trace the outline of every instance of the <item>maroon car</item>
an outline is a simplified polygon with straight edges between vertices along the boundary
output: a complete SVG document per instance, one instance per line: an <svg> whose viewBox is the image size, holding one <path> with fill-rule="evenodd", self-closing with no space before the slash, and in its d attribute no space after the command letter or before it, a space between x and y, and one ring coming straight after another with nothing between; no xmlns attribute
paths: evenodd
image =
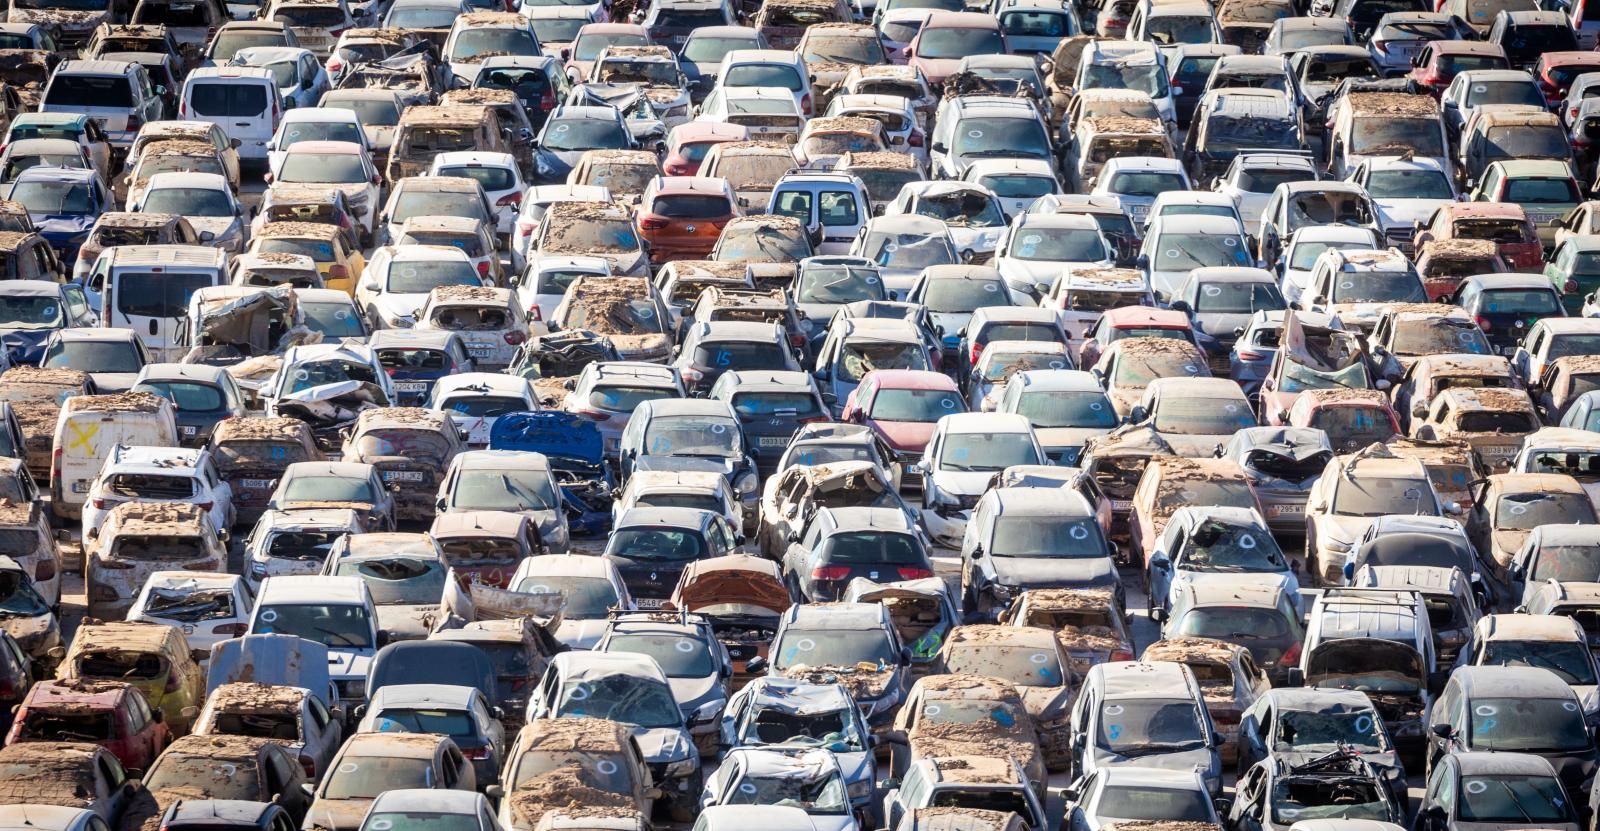
<svg viewBox="0 0 1600 831"><path fill-rule="evenodd" d="M939 419L943 416L967 411L964 400L954 380L939 372L916 370L873 370L865 375L846 400L840 420L869 426L882 437L905 467L920 459ZM912 481L914 474L907 470L901 486L920 487L920 480Z"/></svg>

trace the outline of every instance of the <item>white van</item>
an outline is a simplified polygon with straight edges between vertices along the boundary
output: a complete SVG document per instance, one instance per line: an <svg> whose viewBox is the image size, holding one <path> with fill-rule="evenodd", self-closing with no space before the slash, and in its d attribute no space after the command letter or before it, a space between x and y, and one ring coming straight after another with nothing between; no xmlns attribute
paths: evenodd
<svg viewBox="0 0 1600 831"><path fill-rule="evenodd" d="M68 398L61 407L54 432L51 477L52 506L57 517L64 520L79 520L92 483L117 446L178 447L178 432L171 400L147 393L126 393L114 395L81 395Z"/></svg>
<svg viewBox="0 0 1600 831"><path fill-rule="evenodd" d="M185 79L179 102L178 119L216 123L231 138L238 141L237 152L240 159L266 164L269 154L268 147L284 112L279 89L272 71L263 67L226 66L196 68Z"/></svg>
<svg viewBox="0 0 1600 831"><path fill-rule="evenodd" d="M100 315L105 326L131 328L158 361L177 362L187 349L178 344L177 333L187 314L191 295L202 288L229 284L227 252L216 248L186 245L114 246L103 250L91 270L87 280L89 288L101 297Z"/></svg>

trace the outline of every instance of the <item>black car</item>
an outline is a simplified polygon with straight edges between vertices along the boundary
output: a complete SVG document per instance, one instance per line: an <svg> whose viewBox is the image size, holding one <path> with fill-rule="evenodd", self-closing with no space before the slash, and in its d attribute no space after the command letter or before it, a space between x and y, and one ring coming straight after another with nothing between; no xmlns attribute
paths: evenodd
<svg viewBox="0 0 1600 831"><path fill-rule="evenodd" d="M165 363L147 365L140 373L133 387L133 391L150 393L173 401L180 445L184 447L205 447L216 426L221 420L245 416L244 395L232 377L223 368L199 364L178 364Z"/></svg>
<svg viewBox="0 0 1600 831"><path fill-rule="evenodd" d="M298 825L284 808L279 804L237 800L214 800L195 799L176 801L166 809L158 826L165 831L297 831Z"/></svg>
<svg viewBox="0 0 1600 831"><path fill-rule="evenodd" d="M728 401L739 418L747 445L760 473L764 475L774 472L792 437L803 424L832 420L812 375L801 371L729 371L722 375L712 389L709 397L714 400Z"/></svg>
<svg viewBox="0 0 1600 831"><path fill-rule="evenodd" d="M659 609L672 594L684 569L690 562L732 554L739 543L739 537L722 516L709 511L687 508L636 507L629 510L617 519L602 556L613 561L639 609Z"/></svg>

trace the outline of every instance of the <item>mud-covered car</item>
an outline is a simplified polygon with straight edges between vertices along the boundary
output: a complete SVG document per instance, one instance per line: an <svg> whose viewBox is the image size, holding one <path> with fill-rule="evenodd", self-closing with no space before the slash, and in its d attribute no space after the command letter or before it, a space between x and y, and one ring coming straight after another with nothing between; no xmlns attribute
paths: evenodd
<svg viewBox="0 0 1600 831"><path fill-rule="evenodd" d="M1399 380L1410 366L1423 356L1452 354L1489 355L1493 350L1476 322L1461 309L1438 303L1424 304L1396 304L1379 308L1377 322L1365 343L1372 377L1393 383Z"/></svg>
<svg viewBox="0 0 1600 831"><path fill-rule="evenodd" d="M1523 438L1539 429L1539 422L1528 394L1523 390L1452 387L1435 396L1423 417L1412 421L1411 436L1427 440L1455 439L1467 442L1487 472L1503 472L1509 469L1512 460L1521 447Z"/></svg>
<svg viewBox="0 0 1600 831"><path fill-rule="evenodd" d="M954 628L941 649L936 666L945 672L979 674L997 678L1015 686L1037 727L1042 752L1052 768L1065 768L1072 751L1069 745L1069 708L1076 693L1077 676L1072 671L1069 658L1054 634L1038 628L995 625L970 625Z"/></svg>
<svg viewBox="0 0 1600 831"><path fill-rule="evenodd" d="M792 216L759 214L733 218L724 226L708 259L723 262L735 262L747 264L758 287L768 285L787 286L797 274L799 262L814 255L816 250L804 224ZM722 151L724 147L717 147L712 152ZM735 182L734 187L739 190L740 184Z"/></svg>
<svg viewBox="0 0 1600 831"><path fill-rule="evenodd" d="M117 504L100 524L97 535L86 539L85 573L88 612L92 618L117 620L126 614L144 583L156 572L173 570L219 572L226 569L227 552L223 529L215 528L207 511L198 504L134 501Z"/></svg>
<svg viewBox="0 0 1600 831"><path fill-rule="evenodd" d="M731 555L693 561L684 568L674 592L664 608L697 614L707 621L727 652L732 668L730 690L739 691L763 670L750 670L747 663L756 657L768 662L768 652L780 618L791 606L791 598L776 564L771 560L745 555Z"/></svg>
<svg viewBox="0 0 1600 831"><path fill-rule="evenodd" d="M1324 585L1342 585L1343 566L1358 541L1379 515L1399 512L1438 517L1446 511L1423 464L1417 459L1398 457L1378 445L1355 454L1335 457L1309 491L1306 508L1306 560L1302 572L1308 574L1312 582Z"/></svg>
<svg viewBox="0 0 1600 831"><path fill-rule="evenodd" d="M1376 390L1335 388L1306 390L1297 397L1285 422L1288 429L1312 429L1324 432L1333 451L1340 453L1354 452L1375 443L1385 442L1399 434L1399 424L1387 396Z"/></svg>
<svg viewBox="0 0 1600 831"><path fill-rule="evenodd" d="M330 709L321 697L304 688L251 682L232 682L215 686L194 725L194 735L232 735L273 739L291 753L307 776L313 779L325 773L344 736L342 712Z"/></svg>
<svg viewBox="0 0 1600 831"><path fill-rule="evenodd" d="M426 638L439 612L449 569L441 555L436 541L426 534L402 533L349 534L335 542L329 552L321 574L328 576L357 577L367 584L372 596L380 636L391 642Z"/></svg>
<svg viewBox="0 0 1600 831"><path fill-rule="evenodd" d="M355 511L367 528L372 531L391 530L395 527L395 499L390 489L381 479L376 469L370 464L314 461L290 464L284 471L269 498L267 510L282 512L310 509L349 509Z"/></svg>
<svg viewBox="0 0 1600 831"><path fill-rule="evenodd" d="M109 827L118 827L130 806L150 799L140 780L130 776L111 751L97 744L73 742L25 742L0 748L0 772L4 775L0 789L0 806L47 805L87 809Z"/></svg>
<svg viewBox="0 0 1600 831"><path fill-rule="evenodd" d="M714 755L719 742L718 724L730 692L728 683L732 673L732 661L707 619L682 611L678 615L641 612L613 616L593 651L613 653L635 653L653 657L665 675L698 750L703 756Z"/></svg>
<svg viewBox="0 0 1600 831"><path fill-rule="evenodd" d="M24 653L41 661L57 654L61 640L60 628L55 610L57 606L46 600L37 589L26 568L10 557L0 556L0 597L6 613L0 620L0 627Z"/></svg>
<svg viewBox="0 0 1600 831"><path fill-rule="evenodd" d="M505 511L486 510L441 513L435 519L428 532L437 543L446 563L461 579L482 583L499 588L509 588L509 579L524 558L549 553L540 536L538 522L523 514Z"/></svg>
<svg viewBox="0 0 1600 831"><path fill-rule="evenodd" d="M91 394L94 389L88 373L76 369L54 368L47 369L31 366L13 366L0 375L0 400L8 401L22 428L26 447L25 462L28 470L38 482L47 482L50 476L52 448L57 419L62 402L71 397Z"/></svg>
<svg viewBox="0 0 1600 831"><path fill-rule="evenodd" d="M515 348L527 340L533 327L518 304L512 289L454 285L433 288L419 312L414 328L420 331L435 330L453 331L459 333L477 371L499 372L509 365ZM543 327L539 326L536 333L543 334Z"/></svg>
<svg viewBox="0 0 1600 831"><path fill-rule="evenodd" d="M1138 336L1115 341L1102 352L1090 371L1103 386L1119 418L1128 419L1153 380L1167 377L1186 378L1211 376L1205 356L1198 346L1188 341L1162 337Z"/></svg>
<svg viewBox="0 0 1600 831"><path fill-rule="evenodd" d="M1243 713L1238 726L1237 770L1241 776L1259 761L1269 757L1284 758L1299 762L1312 760L1343 746L1358 750L1396 786L1403 787L1405 771L1382 719L1367 693L1355 690L1283 688L1268 691L1256 699Z"/></svg>
<svg viewBox="0 0 1600 831"><path fill-rule="evenodd" d="M1075 674L1083 676L1094 664L1134 660L1133 641L1127 625L1125 612L1117 603L1116 594L1107 589L1034 589L1022 593L1002 615L999 622L1006 625L1036 627L1054 632L1068 658L1069 665Z"/></svg>
<svg viewBox="0 0 1600 831"><path fill-rule="evenodd" d="M1139 660L1144 662L1171 661L1188 665L1199 684L1212 720L1226 740L1219 750L1224 764L1235 763L1241 714L1272 687L1266 672L1255 663L1248 650L1237 644L1207 638L1183 637L1157 641L1146 648Z"/></svg>
<svg viewBox="0 0 1600 831"><path fill-rule="evenodd" d="M304 819L311 801L305 785L310 784L298 760L278 741L268 738L215 735L182 737L168 747L144 775L143 780L153 802L139 805L153 810L143 817L133 810L125 817L124 829L141 827L130 823L135 819L152 820L160 817L174 802L193 798L195 783L206 782L203 793L214 798L276 803L293 818Z"/></svg>
<svg viewBox="0 0 1600 831"><path fill-rule="evenodd" d="M1261 385L1258 408L1262 422L1273 425L1284 424L1297 397L1307 389L1365 389L1372 386L1365 359L1365 351L1356 333L1347 331L1334 319L1322 314L1292 311L1285 316L1278 354Z"/></svg>
<svg viewBox="0 0 1600 831"><path fill-rule="evenodd" d="M347 441L343 460L347 463L367 463L376 468L385 484L394 494L396 520L431 521L435 513L434 501L439 482L453 458L466 448L459 430L447 414L418 408L380 408L365 411L359 416Z"/></svg>
<svg viewBox="0 0 1600 831"><path fill-rule="evenodd" d="M860 507L879 508L903 508L904 504L882 469L871 461L839 461L821 465L797 464L770 476L761 496L755 542L761 552L769 557L780 557L791 543L791 536L801 534L814 511L824 508Z"/></svg>
<svg viewBox="0 0 1600 831"><path fill-rule="evenodd" d="M1432 240L1416 249L1415 265L1430 301L1439 301L1454 293L1465 277L1476 274L1510 271L1510 266L1501 256L1495 241L1481 239L1453 238Z"/></svg>
<svg viewBox="0 0 1600 831"><path fill-rule="evenodd" d="M143 693L151 709L161 711L168 727L174 735L185 736L205 696L205 679L182 632L172 625L131 622L107 622L80 626L71 644L64 652L57 670L58 680L116 680L131 683Z"/></svg>
<svg viewBox="0 0 1600 831"><path fill-rule="evenodd" d="M1247 815L1263 831L1285 831L1306 816L1314 817L1333 812L1342 818L1396 824L1405 820L1407 798L1403 786L1399 790L1359 751L1341 748L1315 759L1297 762L1272 756L1256 764L1240 778L1235 801L1230 809L1229 824L1239 828Z"/></svg>
<svg viewBox="0 0 1600 831"><path fill-rule="evenodd" d="M1560 423L1568 408L1584 393L1600 388L1600 356L1590 355L1566 355L1547 362L1539 377L1529 382L1529 394L1533 399L1536 412L1544 423L1552 425Z"/></svg>
<svg viewBox="0 0 1600 831"><path fill-rule="evenodd" d="M38 492L27 472L17 460L0 459L0 515L0 555L11 559L28 578L45 604L53 608L60 603L63 561L46 506L37 496ZM0 618L0 627L4 627L8 619Z"/></svg>
<svg viewBox="0 0 1600 831"><path fill-rule="evenodd" d="M471 763L448 736L436 734L399 733L364 733L350 737L337 755L329 773L322 778L313 793L314 799L304 825L329 831L357 831L373 800L385 791L398 789L476 790L476 782Z"/></svg>
<svg viewBox="0 0 1600 831"><path fill-rule="evenodd" d="M286 418L246 417L227 419L217 424L209 444L219 477L231 486L238 523L254 523L266 510L268 500L279 479L291 463L322 460L322 454L315 444L310 428L301 420Z"/></svg>
<svg viewBox="0 0 1600 831"><path fill-rule="evenodd" d="M624 360L660 361L668 357L671 351L670 311L656 290L644 278L605 277L599 278L580 276L570 284L564 298L551 315L551 326L563 329L586 329L607 338Z"/></svg>
<svg viewBox="0 0 1600 831"><path fill-rule="evenodd" d="M938 651L952 629L960 620L948 587L942 578L935 577L880 583L857 576L847 584L840 600L851 603L879 603L887 608L897 634L910 652L912 678L927 675L936 660Z"/></svg>
<svg viewBox="0 0 1600 831"><path fill-rule="evenodd" d="M1480 555L1498 577L1503 577L1533 529L1543 525L1583 525L1597 522L1594 505L1577 480L1567 475L1547 473L1500 473L1474 483L1472 509L1464 519L1468 533Z"/></svg>
<svg viewBox="0 0 1600 831"><path fill-rule="evenodd" d="M162 718L155 717L143 700L141 693L125 681L43 681L32 688L16 710L11 728L5 739L6 744L71 741L91 736L103 747L111 751L128 768L144 771L172 739Z"/></svg>
<svg viewBox="0 0 1600 831"><path fill-rule="evenodd" d="M1030 782L1042 796L1047 779L1046 765L1058 770L1067 767L1069 749L1063 741L1050 757L1042 755L1038 731L1018 689L1010 683L985 675L953 673L924 677L912 687L894 722L895 729L902 732L911 758L960 756L966 754L1016 759L1027 774Z"/></svg>
<svg viewBox="0 0 1600 831"><path fill-rule="evenodd" d="M1142 568L1147 568L1168 522L1178 509L1192 505L1260 509L1251 478L1235 463L1226 459L1193 459L1174 456L1162 456L1151 460L1143 470L1139 483L1132 496L1130 511L1130 559Z"/></svg>
<svg viewBox="0 0 1600 831"><path fill-rule="evenodd" d="M1412 420L1426 418L1429 404L1446 388L1457 387L1511 389L1521 385L1507 358L1496 355L1425 355L1413 363L1391 389L1390 395L1403 430L1409 430Z"/></svg>
<svg viewBox="0 0 1600 831"><path fill-rule="evenodd" d="M500 802L497 814L501 827L510 831L531 831L539 826L539 815L560 805L566 810L575 810L579 817L591 810L600 810L613 817L610 805L596 803L595 792L608 795L644 817L650 817L654 803L652 774L628 725L597 717L538 719L523 727L508 750L500 784L506 795ZM579 825L572 828L607 828L611 826Z"/></svg>
<svg viewBox="0 0 1600 831"><path fill-rule="evenodd" d="M858 812L870 814L877 780L873 745L868 727L859 708L844 684L834 681L816 683L781 677L763 677L754 680L731 698L721 723L721 743L724 748L759 747L772 745L825 746L833 753L845 775L851 807Z"/></svg>

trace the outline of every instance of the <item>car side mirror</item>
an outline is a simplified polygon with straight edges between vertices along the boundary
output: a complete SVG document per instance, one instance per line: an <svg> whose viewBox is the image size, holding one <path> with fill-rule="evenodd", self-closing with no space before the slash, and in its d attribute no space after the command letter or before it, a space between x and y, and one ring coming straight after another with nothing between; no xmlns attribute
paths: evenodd
<svg viewBox="0 0 1600 831"><path fill-rule="evenodd" d="M1150 617L1152 621L1159 624L1165 622L1168 617L1167 610L1163 608L1158 607L1150 610Z"/></svg>
<svg viewBox="0 0 1600 831"><path fill-rule="evenodd" d="M764 656L759 655L749 659L744 666L747 673L754 674L765 672L768 667L768 659Z"/></svg>
<svg viewBox="0 0 1600 831"><path fill-rule="evenodd" d="M1135 261L1135 266L1137 269L1144 270L1150 268L1150 259L1148 255L1144 254L1139 254Z"/></svg>
<svg viewBox="0 0 1600 831"><path fill-rule="evenodd" d="M1177 300L1172 300L1169 304L1169 308L1172 310L1181 312L1187 314L1191 311L1191 306L1184 300L1179 299Z"/></svg>
<svg viewBox="0 0 1600 831"><path fill-rule="evenodd" d="M314 799L316 794L315 791L315 784L310 782L304 782L299 786L306 797Z"/></svg>
<svg viewBox="0 0 1600 831"><path fill-rule="evenodd" d="M164 712L159 709L152 709L151 714L151 720L156 723L163 723L165 720Z"/></svg>
<svg viewBox="0 0 1600 831"><path fill-rule="evenodd" d="M1447 739L1451 738L1455 732L1452 725L1440 723L1442 724L1435 724L1430 726L1430 732L1438 738Z"/></svg>
<svg viewBox="0 0 1600 831"><path fill-rule="evenodd" d="M487 786L484 790L485 797L497 800L504 798L505 793L503 787L497 784Z"/></svg>
<svg viewBox="0 0 1600 831"><path fill-rule="evenodd" d="M1452 501L1445 504L1443 508L1446 514L1453 516L1458 516L1464 513L1463 507L1457 501Z"/></svg>
<svg viewBox="0 0 1600 831"><path fill-rule="evenodd" d="M1148 414L1145 407L1137 405L1130 410L1129 423L1137 424L1146 420Z"/></svg>

